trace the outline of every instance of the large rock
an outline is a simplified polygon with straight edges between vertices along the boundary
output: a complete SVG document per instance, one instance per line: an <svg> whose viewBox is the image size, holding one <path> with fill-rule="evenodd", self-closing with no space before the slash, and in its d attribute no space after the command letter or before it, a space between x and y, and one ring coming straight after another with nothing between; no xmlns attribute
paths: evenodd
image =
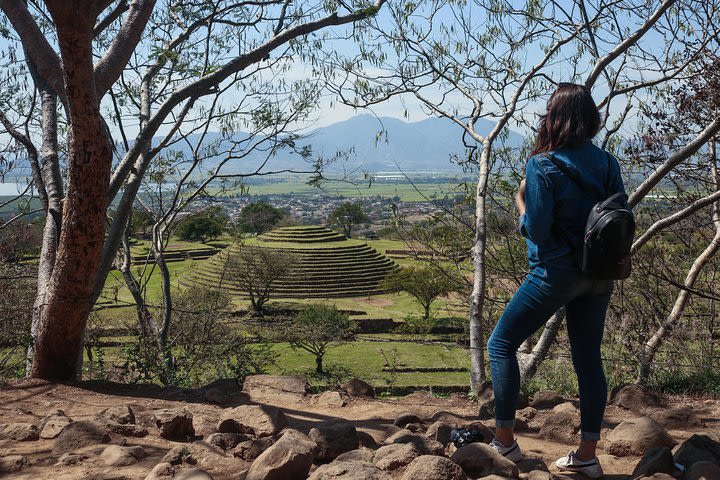
<svg viewBox="0 0 720 480"><path fill-rule="evenodd" d="M47 439L53 439L57 437L66 426L72 423L72 419L67 416L61 411L56 411L56 412L43 418L38 427L40 431L40 438Z"/></svg>
<svg viewBox="0 0 720 480"><path fill-rule="evenodd" d="M329 464L320 466L307 480L392 480L392 478L385 472L376 468L372 463L356 460L351 461L335 462Z"/></svg>
<svg viewBox="0 0 720 480"><path fill-rule="evenodd" d="M435 480L439 479L448 480L466 480L466 476L462 468L457 464L451 460L445 457L430 455L423 455L415 459L406 469L401 480Z"/></svg>
<svg viewBox="0 0 720 480"><path fill-rule="evenodd" d="M18 441L34 441L40 438L38 427L31 423L25 423L22 422L18 423L13 423L4 425L0 425L0 439L6 439Z"/></svg>
<svg viewBox="0 0 720 480"><path fill-rule="evenodd" d="M651 413L648 415L656 421L666 429L675 429L684 430L693 427L698 427L703 425L703 423L693 411L691 407L677 407L679 408L663 409Z"/></svg>
<svg viewBox="0 0 720 480"><path fill-rule="evenodd" d="M253 462L248 471L245 480L306 480L313 462L316 444L306 436L294 429L287 429L276 443L271 446L266 450Z"/></svg>
<svg viewBox="0 0 720 480"><path fill-rule="evenodd" d="M628 410L638 413L642 412L648 408L664 407L664 400L661 396L638 385L633 384L629 385L624 385L613 388L610 393L609 404L621 407Z"/></svg>
<svg viewBox="0 0 720 480"><path fill-rule="evenodd" d="M663 473L657 473L652 475L639 477L638 477L633 480L675 480L673 476Z"/></svg>
<svg viewBox="0 0 720 480"><path fill-rule="evenodd" d="M353 461L372 462L374 455L374 450L367 448L360 448L358 449L352 450L344 453L335 458L334 463L345 461Z"/></svg>
<svg viewBox="0 0 720 480"><path fill-rule="evenodd" d="M720 480L720 464L708 461L702 461L693 464L684 475L683 480Z"/></svg>
<svg viewBox="0 0 720 480"><path fill-rule="evenodd" d="M102 411L100 415L101 415L116 423L125 425L130 424L134 424L136 420L134 412L128 404L119 406L108 408Z"/></svg>
<svg viewBox="0 0 720 480"><path fill-rule="evenodd" d="M359 438L355 427L349 421L342 419L333 419L321 423L311 429L308 436L313 441L317 444L317 449L315 453L315 459L321 461L326 461L335 459L338 455L358 448L359 444Z"/></svg>
<svg viewBox="0 0 720 480"><path fill-rule="evenodd" d="M265 405L243 405L227 410L225 410L218 424L217 429L219 433L233 433L248 434L257 437L264 437L274 435L278 433L287 426L287 419L281 410L271 406Z"/></svg>
<svg viewBox="0 0 720 480"><path fill-rule="evenodd" d="M651 475L655 473L663 473L672 474L674 469L672 452L668 447L660 446L648 450L643 456L633 471L632 478L635 478L640 476Z"/></svg>
<svg viewBox="0 0 720 480"><path fill-rule="evenodd" d="M106 466L126 466L134 464L148 455L141 446L128 446L110 445L104 449L100 457Z"/></svg>
<svg viewBox="0 0 720 480"><path fill-rule="evenodd" d="M533 471L549 471L546 463L540 458L536 458L525 456L519 461L515 463L520 473L529 473Z"/></svg>
<svg viewBox="0 0 720 480"><path fill-rule="evenodd" d="M376 466L382 470L389 471L395 471L408 465L416 458L421 456L421 452L410 442L405 444L392 444L381 447L375 452L374 461Z"/></svg>
<svg viewBox="0 0 720 480"><path fill-rule="evenodd" d="M56 439L52 450L53 454L59 456L65 453L88 446L106 443L110 442L110 435L96 423L85 421L75 421L66 426Z"/></svg>
<svg viewBox="0 0 720 480"><path fill-rule="evenodd" d="M157 464L145 478L145 480L161 480L172 479L175 473L175 467L169 463L165 462Z"/></svg>
<svg viewBox="0 0 720 480"><path fill-rule="evenodd" d="M580 427L579 418L575 415L564 413L553 413L546 417L540 429L540 435L544 438L548 440L559 442L566 444L574 444L577 440L577 433Z"/></svg>
<svg viewBox="0 0 720 480"><path fill-rule="evenodd" d="M206 400L211 403L225 406L246 404L251 400L247 393L242 391L242 386L238 383L236 379L219 379L203 387L202 388Z"/></svg>
<svg viewBox="0 0 720 480"><path fill-rule="evenodd" d="M201 469L193 468L195 469L184 470L177 473L173 478L173 480L214 480L212 476L206 471Z"/></svg>
<svg viewBox="0 0 720 480"><path fill-rule="evenodd" d="M561 395L556 392L552 390L545 390L537 392L533 395L530 406L538 410L548 409L552 409L556 406L566 402L566 401Z"/></svg>
<svg viewBox="0 0 720 480"><path fill-rule="evenodd" d="M366 382L360 379L355 378L349 381L340 387L350 396L353 397L366 397L375 398L375 393L374 388Z"/></svg>
<svg viewBox="0 0 720 480"><path fill-rule="evenodd" d="M7 474L17 472L24 468L28 463L27 457L20 455L8 455L6 456L0 456L0 474Z"/></svg>
<svg viewBox="0 0 720 480"><path fill-rule="evenodd" d="M248 435L233 433L215 433L206 437L204 441L210 444L218 447L225 451L235 448L240 443L252 439Z"/></svg>
<svg viewBox="0 0 720 480"><path fill-rule="evenodd" d="M306 395L310 392L310 386L304 376L298 375L285 376L269 375L253 375L246 378L242 389L249 394L251 398L255 397L260 398L267 395L283 397L291 400L300 398Z"/></svg>
<svg viewBox="0 0 720 480"><path fill-rule="evenodd" d="M318 405L329 407L333 407L337 408L342 407L346 405L346 401L341 392L333 391L326 391L316 397L315 401L316 401Z"/></svg>
<svg viewBox="0 0 720 480"><path fill-rule="evenodd" d="M232 453L234 457L243 459L248 462L252 462L266 450L275 443L275 438L271 437L263 437L256 439L252 439L241 442L236 446Z"/></svg>
<svg viewBox="0 0 720 480"><path fill-rule="evenodd" d="M476 478L494 474L501 475L513 478L518 478L519 474L518 467L511 461L499 453L492 447L486 444L480 443L472 443L458 449L450 458L453 461L462 467L467 474Z"/></svg>
<svg viewBox="0 0 720 480"><path fill-rule="evenodd" d="M392 424L404 429L407 424L421 423L421 419L413 413L409 412L405 412L398 416Z"/></svg>
<svg viewBox="0 0 720 480"><path fill-rule="evenodd" d="M680 445L675 451L673 456L675 462L689 468L692 464L703 461L709 461L720 465L720 434L715 433L704 435L694 435Z"/></svg>
<svg viewBox="0 0 720 480"><path fill-rule="evenodd" d="M193 416L191 412L186 409L162 409L153 412L153 416L154 422L159 431L160 436L167 439L178 440L186 440L191 439L196 434L193 425Z"/></svg>
<svg viewBox="0 0 720 480"><path fill-rule="evenodd" d="M670 448L678 443L670 437L660 425L649 417L636 417L622 422L610 432L606 440L606 451L611 454L617 456L642 455L646 452L654 447L659 447L664 446Z"/></svg>
<svg viewBox="0 0 720 480"><path fill-rule="evenodd" d="M425 436L440 443L444 446L447 446L451 441L450 435L452 431L455 427L455 425L442 421L437 421L428 427Z"/></svg>
<svg viewBox="0 0 720 480"><path fill-rule="evenodd" d="M443 455L444 451L444 447L441 443L406 429L401 429L386 439L382 444L387 445L394 443L398 443L402 444L407 443L411 443L424 455Z"/></svg>

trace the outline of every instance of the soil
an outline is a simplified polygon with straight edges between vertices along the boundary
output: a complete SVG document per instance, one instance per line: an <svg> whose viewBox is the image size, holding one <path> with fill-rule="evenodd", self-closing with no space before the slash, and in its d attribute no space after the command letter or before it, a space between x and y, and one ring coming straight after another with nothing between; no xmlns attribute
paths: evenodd
<svg viewBox="0 0 720 480"><path fill-rule="evenodd" d="M142 438L125 438L113 435L111 442L142 446L149 455L134 466L106 467L97 456L73 466L56 466L58 458L52 454L54 440L19 442L0 439L0 456L15 454L27 456L30 464L18 472L4 475L9 479L73 479L98 480L143 479L169 450L180 444L159 437L150 419L153 411L163 408L186 408L193 413L197 437L211 433L223 408L206 402L200 390L134 385L125 385L108 382L86 382L74 384L61 384L30 380L20 380L0 385L0 423L29 422L37 424L42 418L56 410L61 410L74 420L91 419L105 408L123 405L132 406L138 423L147 427L150 434ZM253 401L280 407L287 416L291 427L307 433L313 425L330 418L341 417L350 421L361 431L368 433L379 443L388 436L387 430L401 413L411 412L426 420L439 411L451 412L469 423L476 421L477 403L460 394L440 399L420 391L404 397L393 399L350 398L344 407L321 406L310 396L281 395L265 394L261 397L253 396ZM671 397L667 406L689 408L699 424L679 430L667 430L679 444L693 434L720 430L720 400L679 397ZM536 433L520 432L518 441L525 455L540 458L554 471L553 461L575 447L545 440ZM640 457L615 457L602 454L601 459L608 480L627 479ZM619 422L638 415L618 407L608 406L603 437ZM233 459L232 465L221 466L211 471L215 479L238 478L237 473L249 465ZM492 421L486 419L485 424L492 427ZM604 454L602 440L599 453Z"/></svg>

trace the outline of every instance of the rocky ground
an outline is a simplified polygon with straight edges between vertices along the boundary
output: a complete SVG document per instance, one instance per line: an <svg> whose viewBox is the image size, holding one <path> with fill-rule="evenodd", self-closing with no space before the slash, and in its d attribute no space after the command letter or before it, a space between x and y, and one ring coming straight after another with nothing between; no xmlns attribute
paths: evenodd
<svg viewBox="0 0 720 480"><path fill-rule="evenodd" d="M525 457L517 466L481 442L456 449L449 440L450 431L455 425L472 426L489 442L492 438L492 393L486 391L477 402L460 395L439 399L421 392L397 399L374 399L370 386L355 380L338 391L311 396L303 377L249 377L242 389L235 381L219 381L200 389L165 388L97 382L62 384L23 380L0 385L0 477L11 479L77 479L90 480L157 479L332 480L450 480L519 478L533 480L585 477L559 473L552 462L573 448L579 426L577 402L551 392L541 392L518 406L518 440ZM720 480L720 400L659 396L632 386L613 391L605 419L600 459L608 479Z"/></svg>

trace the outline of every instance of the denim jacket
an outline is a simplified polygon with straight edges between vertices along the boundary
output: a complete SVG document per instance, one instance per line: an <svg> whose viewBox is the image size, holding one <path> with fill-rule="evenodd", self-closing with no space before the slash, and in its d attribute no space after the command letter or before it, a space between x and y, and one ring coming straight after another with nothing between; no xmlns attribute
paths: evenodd
<svg viewBox="0 0 720 480"><path fill-rule="evenodd" d="M565 163L569 169L576 171L585 184L605 193L602 197L582 189L571 179L561 171L543 154L535 155L528 160L526 167L526 188L525 192L526 212L520 218L520 231L527 241L529 265L533 267L543 262L566 255L572 252L578 253L582 246L586 220L593 205L617 192L626 192L620 173L620 168L616 159L588 140L578 148L563 148L551 152L555 159Z"/></svg>

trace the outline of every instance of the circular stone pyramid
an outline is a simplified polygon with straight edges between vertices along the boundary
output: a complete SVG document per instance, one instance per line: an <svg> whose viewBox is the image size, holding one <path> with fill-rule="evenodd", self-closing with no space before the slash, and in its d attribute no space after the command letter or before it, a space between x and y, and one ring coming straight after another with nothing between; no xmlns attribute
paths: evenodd
<svg viewBox="0 0 720 480"><path fill-rule="evenodd" d="M221 285L234 294L243 296L243 292L229 282L224 274L228 256L242 248L267 248L280 250L293 256L293 269L287 277L277 279L274 291L274 298L302 298L349 297L364 296L383 293L379 285L391 270L397 267L395 263L362 241L350 239L325 227L315 226L282 227L257 237L256 241L248 242L244 247L239 244L235 244L208 259L184 277L181 283L187 286L200 284L209 287Z"/></svg>

